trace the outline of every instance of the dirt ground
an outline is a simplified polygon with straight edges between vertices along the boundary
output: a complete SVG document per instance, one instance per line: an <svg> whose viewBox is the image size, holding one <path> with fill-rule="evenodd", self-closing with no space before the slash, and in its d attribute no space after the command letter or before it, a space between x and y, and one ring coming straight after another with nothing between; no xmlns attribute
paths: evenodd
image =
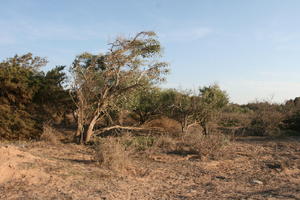
<svg viewBox="0 0 300 200"><path fill-rule="evenodd" d="M90 148L73 144L61 144L53 145L41 142L31 143L18 143L12 144L0 143L0 199L48 200L53 199L91 199L116 199L120 200L133 199L141 200L148 199L179 199L183 200L196 199L300 199L300 138L291 138L278 139L262 138L244 138L238 139L225 147L223 156L215 160L199 160L190 156L184 156L168 154L139 155L135 156L131 165L128 169L117 173L100 167L92 160Z"/></svg>

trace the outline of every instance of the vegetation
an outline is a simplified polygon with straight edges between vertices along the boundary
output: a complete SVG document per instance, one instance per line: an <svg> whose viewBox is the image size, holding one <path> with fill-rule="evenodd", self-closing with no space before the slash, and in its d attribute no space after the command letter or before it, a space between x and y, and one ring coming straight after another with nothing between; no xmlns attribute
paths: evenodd
<svg viewBox="0 0 300 200"><path fill-rule="evenodd" d="M58 115L62 115L66 113L70 104L70 98L68 95L68 91L62 85L66 78L65 74L63 71L64 67L57 67L46 73L46 74L39 69L47 64L46 58L34 57L29 53L21 56L17 55L0 63L0 129L0 138L15 140L38 138L40 136L43 122L48 121L53 121Z"/></svg>
<svg viewBox="0 0 300 200"><path fill-rule="evenodd" d="M41 69L48 63L46 59L29 54L15 56L0 62L0 138L2 145L0 143L0 199L22 198L33 199L193 199L215 199L216 195L222 199L240 198L246 199L260 195L263 199L275 196L277 188L281 189L282 197L295 197L286 193L286 187L299 182L299 137L283 138L274 136L300 136L300 97L278 104L266 101L254 102L243 105L231 103L228 94L217 84L201 86L195 91L160 87L169 71L167 63L160 61L162 48L154 32L141 32L133 37L125 38L118 38L110 44L108 52L103 54L82 53L75 58L69 69L65 66L57 66L46 72ZM299 193L299 187L294 186L292 193ZM231 189L239 185L236 191ZM232 196L227 193L231 190Z"/></svg>
<svg viewBox="0 0 300 200"><path fill-rule="evenodd" d="M166 89L161 89L158 84L165 80L165 75L169 72L167 63L159 61L162 48L154 32L141 32L130 38L118 38L109 45L108 53L97 55L86 53L76 56L70 68L71 76L67 76L65 66L57 66L46 73L40 69L47 64L47 59L33 56L31 53L6 59L0 63L0 138L8 140L40 139L43 131L43 124L49 124L67 127L77 126L74 137L78 143L89 143L93 136L112 130L147 131L147 122L163 117L167 117L178 122L181 126L180 137L188 133L189 127L196 124L202 127L204 135L212 135L216 133L264 136L291 134L297 134L300 130L300 101L298 97L283 104L277 104L266 102L255 102L244 105L230 104L228 94L216 84L200 87L197 94L188 90ZM131 120L130 124L120 119L127 112L126 118ZM69 119L70 115L73 121L70 125ZM44 134L42 138L50 137Z"/></svg>
<svg viewBox="0 0 300 200"><path fill-rule="evenodd" d="M85 143L89 142L91 137L94 133L94 128L97 123L106 116L109 117L109 109L113 107L117 106L118 99L127 98L132 91L142 86L144 80L154 82L163 80L162 74L168 73L167 64L163 62L157 62L156 59L159 56L161 49L159 42L155 38L155 33L151 32L140 32L135 37L127 39L123 38L117 38L115 42L111 43L109 52L104 55L93 55L85 53L77 57L73 64L74 86L75 102L77 107L78 121L78 125L76 137L80 138L80 143Z"/></svg>

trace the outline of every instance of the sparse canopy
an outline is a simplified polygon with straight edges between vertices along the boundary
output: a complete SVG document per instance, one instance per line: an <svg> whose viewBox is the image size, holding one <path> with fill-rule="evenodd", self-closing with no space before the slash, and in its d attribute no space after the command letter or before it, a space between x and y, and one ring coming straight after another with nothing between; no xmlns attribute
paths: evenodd
<svg viewBox="0 0 300 200"><path fill-rule="evenodd" d="M94 133L94 128L97 122L107 115L109 107L113 106L117 99L126 96L135 89L142 86L142 81L147 80L152 83L164 80L163 75L168 72L167 63L156 61L160 57L161 47L159 42L156 38L155 32L141 32L132 38L117 38L114 42L110 43L110 49L105 55L94 55L87 53L82 54L76 58L73 64L74 86L76 93L76 98L74 97L77 106L78 124L78 129L76 137L80 137L80 142L88 142Z"/></svg>

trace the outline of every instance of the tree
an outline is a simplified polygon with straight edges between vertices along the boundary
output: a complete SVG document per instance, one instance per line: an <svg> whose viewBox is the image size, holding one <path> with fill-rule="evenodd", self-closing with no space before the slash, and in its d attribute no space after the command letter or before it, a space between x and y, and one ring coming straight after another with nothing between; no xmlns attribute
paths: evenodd
<svg viewBox="0 0 300 200"><path fill-rule="evenodd" d="M68 111L72 105L72 102L67 90L64 88L63 84L67 77L63 71L65 66L59 66L45 73L39 69L47 64L47 59L39 57L35 57L30 53L19 56L17 55L0 63L0 138L10 139L9 140L38 138L42 131L43 122L49 121L53 120L54 116L58 114L62 115Z"/></svg>
<svg viewBox="0 0 300 200"><path fill-rule="evenodd" d="M134 113L131 117L138 119L139 123L142 124L146 122L148 120L153 116L159 114L161 109L160 100L161 91L160 88L155 87L146 84L146 86L144 86L137 90L132 96L132 104L129 106L131 111ZM137 117L134 117L136 113Z"/></svg>
<svg viewBox="0 0 300 200"><path fill-rule="evenodd" d="M48 120L52 118L54 119L61 116L64 120L67 113L72 113L72 111L76 109L69 94L69 90L64 87L67 77L66 73L64 72L65 66L57 66L46 73L41 73L39 83L39 88L37 92L34 97L34 102L38 105L40 113L44 120Z"/></svg>
<svg viewBox="0 0 300 200"><path fill-rule="evenodd" d="M217 84L213 84L213 85L203 87L199 89L199 95L197 99L196 97L194 102L193 102L195 109L195 113L194 117L197 122L201 125L204 130L204 132L207 136L209 133L209 122L213 121L218 115L222 108L223 108L228 104L229 100L228 96L226 92L220 89L220 88Z"/></svg>
<svg viewBox="0 0 300 200"><path fill-rule="evenodd" d="M20 56L17 55L0 63L0 137L8 139L29 139L38 137L41 129L40 123L38 123L39 117L36 113L35 106L33 103L33 99L39 88L39 83L41 74L38 70L47 63L46 59L38 57L33 57L31 53Z"/></svg>
<svg viewBox="0 0 300 200"><path fill-rule="evenodd" d="M161 109L162 113L176 120L181 124L182 132L186 131L188 126L193 120L192 121L193 110L192 101L193 97L191 96L191 92L187 91L181 92L174 89L170 89L163 91L161 94L160 103L161 101Z"/></svg>
<svg viewBox="0 0 300 200"><path fill-rule="evenodd" d="M132 38L117 38L114 42L110 43L110 49L105 55L94 55L87 53L77 56L72 67L74 83L73 88L77 95L72 98L75 100L77 108L78 126L75 137L79 139L81 143L85 143L89 142L93 134L96 123L109 114L109 108L114 106L115 102L120 98L125 98L134 90L142 86L143 79L152 82L162 81L164 79L162 75L168 72L167 65L165 62L158 62L156 58L160 57L161 47L159 42L156 38L155 32L141 32Z"/></svg>

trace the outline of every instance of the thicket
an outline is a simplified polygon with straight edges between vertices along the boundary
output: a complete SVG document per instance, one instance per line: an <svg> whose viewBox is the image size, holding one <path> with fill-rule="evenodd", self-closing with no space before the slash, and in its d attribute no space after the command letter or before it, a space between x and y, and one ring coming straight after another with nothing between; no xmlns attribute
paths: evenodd
<svg viewBox="0 0 300 200"><path fill-rule="evenodd" d="M45 66L47 62L46 59L38 57L34 57L30 53L20 56L17 55L0 63L0 138L11 140L36 139L41 135L43 122L55 121L58 116L62 116L70 111L72 107L67 89L63 85L66 78L66 75L64 71L65 66L59 66L45 73L40 70L41 67Z"/></svg>

